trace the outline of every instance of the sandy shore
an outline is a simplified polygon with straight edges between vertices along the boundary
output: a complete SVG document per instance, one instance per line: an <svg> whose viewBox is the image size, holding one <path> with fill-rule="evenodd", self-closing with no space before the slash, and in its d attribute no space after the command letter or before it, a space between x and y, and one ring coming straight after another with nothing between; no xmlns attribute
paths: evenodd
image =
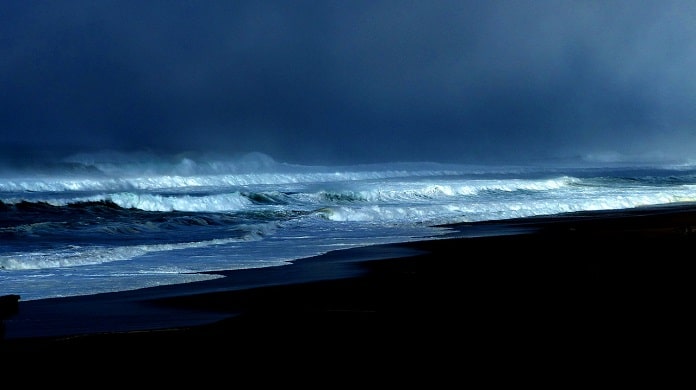
<svg viewBox="0 0 696 390"><path fill-rule="evenodd" d="M447 368L456 363L472 370L506 367L512 362L562 369L571 358L594 367L611 367L617 359L651 357L672 347L686 348L683 338L688 329L693 278L693 250L696 246L696 206L683 205L616 212L583 213L560 217L453 226L453 238L346 250L304 260L282 267L226 272L226 277L210 281L91 296L20 302L18 312L5 320L5 337L0 343L3 357L29 355L48 357L69 353L94 358L122 353L132 356L183 361L182 350L193 364L223 355L253 361L309 361L325 363L352 355L364 365L376 366L387 361L418 367L435 361Z"/></svg>

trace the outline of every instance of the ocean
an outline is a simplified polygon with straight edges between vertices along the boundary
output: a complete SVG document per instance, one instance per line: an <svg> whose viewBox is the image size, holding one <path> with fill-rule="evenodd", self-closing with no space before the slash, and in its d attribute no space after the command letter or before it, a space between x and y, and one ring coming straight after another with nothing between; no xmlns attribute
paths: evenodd
<svg viewBox="0 0 696 390"><path fill-rule="evenodd" d="M23 301L111 292L198 281L220 277L213 271L282 266L292 261L344 248L449 237L454 231L446 225L560 214L582 211L622 209L696 201L696 164L644 164L608 162L485 166L431 163L388 163L342 166L314 166L283 163L259 152L233 158L197 156L158 157L147 154L96 153L76 155L55 161L0 167L0 295L18 294ZM483 230L456 229L457 235L484 235Z"/></svg>

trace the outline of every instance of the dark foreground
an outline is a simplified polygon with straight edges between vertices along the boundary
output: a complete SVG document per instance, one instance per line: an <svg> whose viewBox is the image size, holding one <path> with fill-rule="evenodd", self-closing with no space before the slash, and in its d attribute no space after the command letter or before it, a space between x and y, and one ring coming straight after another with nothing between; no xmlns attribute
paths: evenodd
<svg viewBox="0 0 696 390"><path fill-rule="evenodd" d="M121 355L126 362L177 362L182 365L223 364L236 368L258 364L270 377L278 366L300 364L311 370L341 367L356 372L396 370L401 380L420 375L427 366L440 372L441 376L466 375L490 376L491 383L502 376L562 373L579 376L601 372L613 372L628 362L642 365L668 361L676 371L688 363L674 358L680 351L692 356L694 253L696 246L696 209L692 205L619 212L607 212L453 227L467 234L484 231L497 233L491 236L447 239L347 250L297 262L289 266L231 272L224 278L206 282L76 298L19 302L18 311L7 315L4 340L0 341L3 365L29 357L43 361L99 361Z"/></svg>

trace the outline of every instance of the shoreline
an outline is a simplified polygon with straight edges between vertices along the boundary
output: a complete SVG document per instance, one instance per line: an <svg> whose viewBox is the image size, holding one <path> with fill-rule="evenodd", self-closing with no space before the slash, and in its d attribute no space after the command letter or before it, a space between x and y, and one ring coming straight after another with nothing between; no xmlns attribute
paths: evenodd
<svg viewBox="0 0 696 390"><path fill-rule="evenodd" d="M679 206L584 213L494 222L453 225L450 238L346 249L276 267L224 272L221 279L97 295L19 302L19 311L5 320L5 338L0 341L0 350L8 353L31 352L53 353L84 352L95 354L147 349L151 355L166 359L181 350L204 353L211 348L230 348L248 354L272 351L286 357L299 349L332 357L351 352L370 352L370 359L421 359L441 348L460 350L484 360L499 358L502 350L508 358L519 357L531 349L553 357L601 350L611 354L639 354L677 342L686 330L687 305L694 266L687 255L696 243L696 206Z"/></svg>

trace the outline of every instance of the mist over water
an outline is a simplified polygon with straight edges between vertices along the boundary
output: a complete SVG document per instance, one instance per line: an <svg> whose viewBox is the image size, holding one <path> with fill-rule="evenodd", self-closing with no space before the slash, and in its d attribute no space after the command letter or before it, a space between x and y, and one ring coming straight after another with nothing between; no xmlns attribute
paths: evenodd
<svg viewBox="0 0 696 390"><path fill-rule="evenodd" d="M13 2L0 15L0 60L0 163L30 165L39 160L98 150L113 150L130 153L141 149L169 155L194 151L234 157L258 150L282 161L305 165L340 165L425 161L461 164L533 164L558 159L669 162L696 158L695 76L696 3L676 0L654 1L459 1L445 0L400 2L390 1L209 1L197 4L178 0L152 3L99 1L86 6L83 1L41 2Z"/></svg>
<svg viewBox="0 0 696 390"><path fill-rule="evenodd" d="M693 201L696 154L696 23L696 3L681 1L450 1L244 1L90 2L66 0L58 2L10 2L0 12L0 254L0 293L18 293L24 300L115 291L212 278L206 271L283 265L292 260L340 248L439 237L452 232L441 225L591 210L618 209Z"/></svg>

